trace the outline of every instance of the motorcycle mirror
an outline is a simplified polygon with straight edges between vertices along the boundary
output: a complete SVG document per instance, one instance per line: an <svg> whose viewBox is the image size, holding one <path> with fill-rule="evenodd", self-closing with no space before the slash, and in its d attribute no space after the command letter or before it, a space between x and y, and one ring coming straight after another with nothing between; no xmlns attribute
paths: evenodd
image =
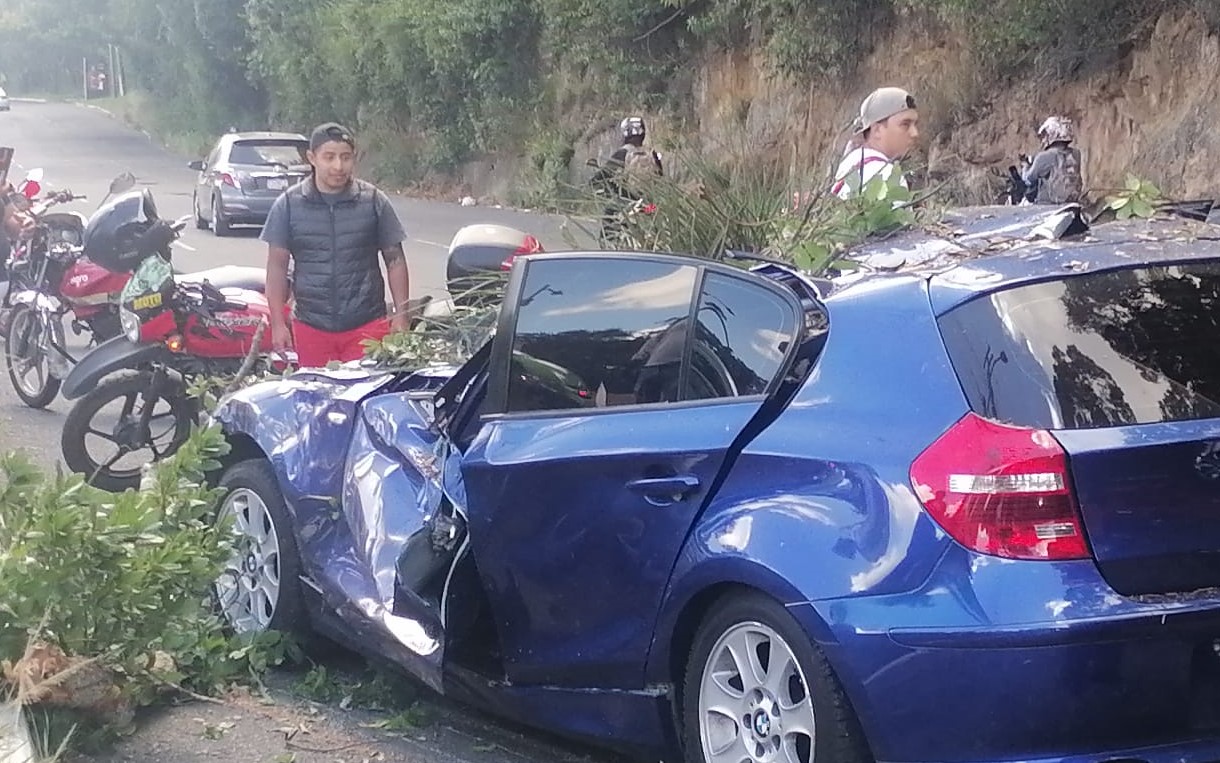
<svg viewBox="0 0 1220 763"><path fill-rule="evenodd" d="M109 189L109 194L112 195L122 193L134 187L136 183L136 178L131 172L124 172L113 179L110 184Z"/></svg>

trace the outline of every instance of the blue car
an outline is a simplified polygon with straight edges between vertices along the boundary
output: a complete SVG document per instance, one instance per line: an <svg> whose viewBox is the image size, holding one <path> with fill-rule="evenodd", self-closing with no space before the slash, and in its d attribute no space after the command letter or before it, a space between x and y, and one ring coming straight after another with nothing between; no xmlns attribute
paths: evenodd
<svg viewBox="0 0 1220 763"><path fill-rule="evenodd" d="M213 414L234 446L219 478L242 548L216 589L234 629L312 631L392 661L433 688L535 727L648 756L695 763L909 761L1215 761L1220 750L1220 228L1175 217L1087 225L1076 208L960 209L933 231L912 231L853 253L854 267L822 282L768 262L751 267L646 253L573 252L516 257L493 338L465 365L399 373L359 367L305 371L232 394Z"/></svg>

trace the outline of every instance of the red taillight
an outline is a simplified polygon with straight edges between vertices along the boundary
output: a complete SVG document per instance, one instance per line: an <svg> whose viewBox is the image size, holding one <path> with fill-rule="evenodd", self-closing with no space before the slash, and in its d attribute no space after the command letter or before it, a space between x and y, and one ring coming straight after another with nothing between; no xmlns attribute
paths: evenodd
<svg viewBox="0 0 1220 763"><path fill-rule="evenodd" d="M1014 559L1063 560L1090 557L1079 513L1070 486L1066 454L1049 432L1008 426L990 421L971 413L958 422L914 460L910 474L918 498L935 521L956 541L976 552Z"/></svg>
<svg viewBox="0 0 1220 763"><path fill-rule="evenodd" d="M235 179L231 174L227 173L221 173L220 178L222 183L235 188L239 187Z"/></svg>
<svg viewBox="0 0 1220 763"><path fill-rule="evenodd" d="M511 270L514 258L518 255L526 254L525 255L543 252L544 250L539 241L533 235L526 235L521 245L501 263L501 270Z"/></svg>

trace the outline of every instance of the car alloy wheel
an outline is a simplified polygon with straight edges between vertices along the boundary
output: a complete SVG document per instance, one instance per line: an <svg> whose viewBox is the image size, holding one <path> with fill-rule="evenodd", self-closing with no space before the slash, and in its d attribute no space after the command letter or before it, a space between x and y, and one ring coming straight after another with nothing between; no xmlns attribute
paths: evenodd
<svg viewBox="0 0 1220 763"><path fill-rule="evenodd" d="M274 521L265 501L254 491L248 488L236 488L226 496L220 511L221 519L232 518L235 543L234 552L216 584L217 593L224 616L237 633L261 632L269 629L275 616L281 593L280 540Z"/></svg>
<svg viewBox="0 0 1220 763"><path fill-rule="evenodd" d="M698 700L698 714L704 759L710 763L752 761L756 763L809 763L813 758L816 724L813 704L803 670L793 650L776 630L760 622L743 622L729 628L712 647L703 669Z"/></svg>

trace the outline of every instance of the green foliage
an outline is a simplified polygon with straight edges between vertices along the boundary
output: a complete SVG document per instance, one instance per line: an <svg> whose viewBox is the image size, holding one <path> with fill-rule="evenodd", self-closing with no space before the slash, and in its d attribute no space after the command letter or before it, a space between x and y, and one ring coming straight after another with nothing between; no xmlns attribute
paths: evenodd
<svg viewBox="0 0 1220 763"><path fill-rule="evenodd" d="M799 266L812 272L823 272L848 248L872 237L887 235L920 222L921 210L928 217L934 217L934 210L912 206L915 199L911 191L901 184L901 167L888 176L875 175L846 200L826 195L813 202L805 215L806 220L813 219L818 221L808 237L800 238L789 229L783 231L781 249Z"/></svg>
<svg viewBox="0 0 1220 763"><path fill-rule="evenodd" d="M419 698L419 692L414 683L400 679L398 669L391 667L380 667L366 663L360 671L354 673L337 670L329 670L325 665L314 665L295 683L295 692L304 697L318 702L338 704L342 708L355 708L374 711L395 711L411 707Z"/></svg>
<svg viewBox="0 0 1220 763"><path fill-rule="evenodd" d="M964 30L972 42L971 49L988 74L1003 76L1016 75L1029 76L1031 67L1038 73L1065 75L1086 64L1101 67L1116 59L1126 44L1133 40L1141 28L1170 6L1188 4L1174 0L1096 0L1087 4L1074 0L1012 0L998 4L987 0L934 0L930 3L901 0L911 10L932 12Z"/></svg>
<svg viewBox="0 0 1220 763"><path fill-rule="evenodd" d="M533 133L524 143L525 164L519 175L510 203L518 207L536 209L556 209L566 200L572 200L569 191L569 168L575 153L573 144L576 137L555 128L542 128Z"/></svg>
<svg viewBox="0 0 1220 763"><path fill-rule="evenodd" d="M492 336L498 316L500 297L505 287L505 279L494 273L486 279L475 283L455 296L460 303L471 297L477 304L454 304L450 315L431 318L421 317L411 331L392 333L380 340L365 340L365 357L383 367L401 370L417 370L430 365L463 364Z"/></svg>
<svg viewBox="0 0 1220 763"><path fill-rule="evenodd" d="M1132 174L1127 175L1125 188L1106 198L1104 209L1113 211L1118 219L1123 220L1133 218L1150 218L1155 214L1157 205L1167 201L1157 186Z"/></svg>
<svg viewBox="0 0 1220 763"><path fill-rule="evenodd" d="M231 528L213 523L218 493L205 485L205 471L215 468L228 447L218 428L197 429L177 454L153 467L141 491L112 494L89 487L79 475L45 475L19 454L0 455L0 573L6 584L0 588L0 659L17 665L33 642L50 644L74 660L91 660L113 678L113 700L133 706L155 702L168 689L211 693L235 681L250 679L266 667L297 653L295 645L274 635L243 642L230 637L212 607L212 586L231 552ZM94 721L119 722L123 720L97 716ZM55 704L50 712L73 712Z"/></svg>
<svg viewBox="0 0 1220 763"><path fill-rule="evenodd" d="M689 27L699 39L714 46L736 48L752 45L759 46L776 71L797 79L852 74L860 60L871 51L875 38L893 12L893 0L820 0L814 3L803 0L720 0L716 2L700 2L696 0L667 0L671 6L690 11Z"/></svg>
<svg viewBox="0 0 1220 763"><path fill-rule="evenodd" d="M887 180L877 175L846 202L825 192L804 195L796 209L786 172L777 163L724 161L696 155L685 158L681 175L650 180L635 186L633 192L655 205L655 211L645 215L638 206L592 194L584 214L610 204L623 222L624 229L605 243L611 248L682 253L721 260L726 250L744 250L787 261L811 273L823 273L843 250L876 235L883 235L918 222L911 193L900 184L901 172L896 170Z"/></svg>

